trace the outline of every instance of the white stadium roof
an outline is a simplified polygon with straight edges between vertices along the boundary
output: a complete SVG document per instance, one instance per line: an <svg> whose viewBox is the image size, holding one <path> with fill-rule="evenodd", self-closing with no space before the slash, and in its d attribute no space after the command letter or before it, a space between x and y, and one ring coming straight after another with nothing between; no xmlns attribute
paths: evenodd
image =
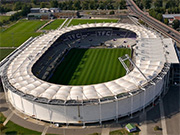
<svg viewBox="0 0 180 135"><path fill-rule="evenodd" d="M87 24L64 28L60 30L56 30L48 33L47 35L40 36L33 42L14 59L11 63L8 68L7 75L10 83L17 89L25 94L31 95L35 97L40 97L45 98L49 100L58 99L66 101L69 100L85 100L98 99L111 96L115 96L119 94L133 91L138 90L140 85L142 86L147 83L146 79L142 75L135 67L128 75L112 81L99 84L80 86L72 86L60 85L51 83L38 79L32 72L32 67L36 62L43 54L61 35L65 33L73 30L94 27L113 27L122 28L130 30L134 32L138 35L137 39L139 41L135 47L135 51L136 55L135 60L136 65L137 65L148 79L151 79L157 76L161 71L164 66L165 61L170 63L178 61L174 52L174 49L172 46L172 39L164 39L163 41L168 43L169 51L173 52L172 55L170 52L168 57L166 57L167 54L164 45L158 35L150 30L139 26L129 24L111 23L100 23L96 24Z"/></svg>

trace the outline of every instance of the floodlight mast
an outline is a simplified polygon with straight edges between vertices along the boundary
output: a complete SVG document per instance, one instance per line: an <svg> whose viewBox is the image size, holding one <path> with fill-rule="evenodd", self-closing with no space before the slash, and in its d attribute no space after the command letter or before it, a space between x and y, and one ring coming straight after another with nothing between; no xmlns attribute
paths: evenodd
<svg viewBox="0 0 180 135"><path fill-rule="evenodd" d="M132 65L136 68L137 68L137 69L142 75L146 80L148 83L148 79L143 73L136 65L131 59L128 54L125 54L125 58L124 59L120 57L118 58L121 63L126 70L127 71L126 74L130 72L129 68L127 66L124 61L129 60Z"/></svg>
<svg viewBox="0 0 180 135"><path fill-rule="evenodd" d="M118 58L121 63L125 69L126 70L126 74L128 74L130 71L128 67L127 66L124 61L128 59L127 58L123 59L120 57Z"/></svg>

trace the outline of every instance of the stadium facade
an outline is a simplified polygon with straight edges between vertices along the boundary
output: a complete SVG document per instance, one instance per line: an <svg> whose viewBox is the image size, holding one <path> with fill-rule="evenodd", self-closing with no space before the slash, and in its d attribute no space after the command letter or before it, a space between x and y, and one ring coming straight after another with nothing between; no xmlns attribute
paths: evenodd
<svg viewBox="0 0 180 135"><path fill-rule="evenodd" d="M137 25L116 23L99 23L97 24L87 24L70 27L52 31L48 33L35 38L31 38L22 45L12 54L2 62L6 63L2 70L1 78L7 100L11 103L14 108L23 113L37 119L50 122L57 123L76 124L80 123L84 124L97 122L101 123L105 121L131 115L135 112L139 111L154 102L154 101L161 93L165 92L169 82L170 67L172 63L179 63L172 39L168 38L163 38L154 31ZM134 68L124 76L115 80L98 84L80 86L62 85L46 82L56 66L62 61L58 60L72 47L91 47L107 40L119 39L117 38L130 38L136 41L136 44L132 46L134 54L133 59ZM132 60L128 56L124 59ZM118 47L118 45L113 45L113 47Z"/></svg>

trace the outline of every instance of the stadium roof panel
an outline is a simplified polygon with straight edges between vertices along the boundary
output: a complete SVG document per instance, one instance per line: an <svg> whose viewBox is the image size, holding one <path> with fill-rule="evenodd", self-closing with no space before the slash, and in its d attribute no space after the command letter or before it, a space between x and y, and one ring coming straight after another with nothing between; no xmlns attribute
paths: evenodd
<svg viewBox="0 0 180 135"><path fill-rule="evenodd" d="M125 76L116 80L99 84L90 85L84 86L69 86L54 84L41 80L34 76L31 69L33 65L58 38L63 34L70 31L84 28L97 27L111 27L122 28L130 30L135 32L138 36L137 40L139 40L137 45L138 49L135 48L137 54L136 58L136 62L137 66L141 69L148 78L152 79L158 75L162 69L166 60L165 56L167 55L163 53L164 47L161 40L157 35L157 34L147 29L135 25L115 23L106 23L108 24L100 23L95 24L87 24L64 28L60 30L56 30L48 33L48 34L40 36L33 42L21 53L11 62L8 68L7 74L10 82L15 88L23 92L31 95L35 97L40 97L46 98L49 100L54 99L58 99L66 101L67 100L86 100L103 98L121 94L122 93L138 89L138 85L146 83L145 79L144 79L139 71L135 69ZM173 62L175 57L171 52L168 58L167 57L168 62ZM169 51L173 51L172 42L168 41L169 47ZM153 56L151 53L153 49Z"/></svg>

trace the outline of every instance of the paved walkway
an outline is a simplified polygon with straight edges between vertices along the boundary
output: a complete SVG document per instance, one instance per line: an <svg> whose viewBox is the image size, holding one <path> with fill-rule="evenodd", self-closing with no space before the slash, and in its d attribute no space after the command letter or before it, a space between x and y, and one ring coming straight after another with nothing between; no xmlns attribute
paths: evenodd
<svg viewBox="0 0 180 135"><path fill-rule="evenodd" d="M139 117L140 121L144 121L143 125L141 126L140 127L141 133L140 131L139 135L147 135L148 133L147 132L147 128L146 117L146 113L145 110L141 116L140 114L140 119Z"/></svg>
<svg viewBox="0 0 180 135"><path fill-rule="evenodd" d="M69 20L68 19L67 17L63 23L62 23L58 29L59 30L64 27L65 23Z"/></svg>
<svg viewBox="0 0 180 135"><path fill-rule="evenodd" d="M45 135L46 134L49 127L50 126L45 126L45 127L41 135Z"/></svg>
<svg viewBox="0 0 180 135"><path fill-rule="evenodd" d="M160 108L161 119L162 131L163 135L168 135L167 130L166 121L165 117L163 104L163 100L161 99L159 104Z"/></svg>
<svg viewBox="0 0 180 135"><path fill-rule="evenodd" d="M109 135L110 129L111 128L102 128L102 130L101 135Z"/></svg>
<svg viewBox="0 0 180 135"><path fill-rule="evenodd" d="M17 47L0 47L0 49L15 49L19 47Z"/></svg>
<svg viewBox="0 0 180 135"><path fill-rule="evenodd" d="M4 127L6 125L11 118L13 116L14 112L11 112L11 113L6 119L3 123Z"/></svg>
<svg viewBox="0 0 180 135"><path fill-rule="evenodd" d="M73 19L72 17L67 23L66 26L68 27L71 22Z"/></svg>
<svg viewBox="0 0 180 135"><path fill-rule="evenodd" d="M55 20L51 20L49 21L39 28L36 32L40 32L40 30L46 26L54 21Z"/></svg>

